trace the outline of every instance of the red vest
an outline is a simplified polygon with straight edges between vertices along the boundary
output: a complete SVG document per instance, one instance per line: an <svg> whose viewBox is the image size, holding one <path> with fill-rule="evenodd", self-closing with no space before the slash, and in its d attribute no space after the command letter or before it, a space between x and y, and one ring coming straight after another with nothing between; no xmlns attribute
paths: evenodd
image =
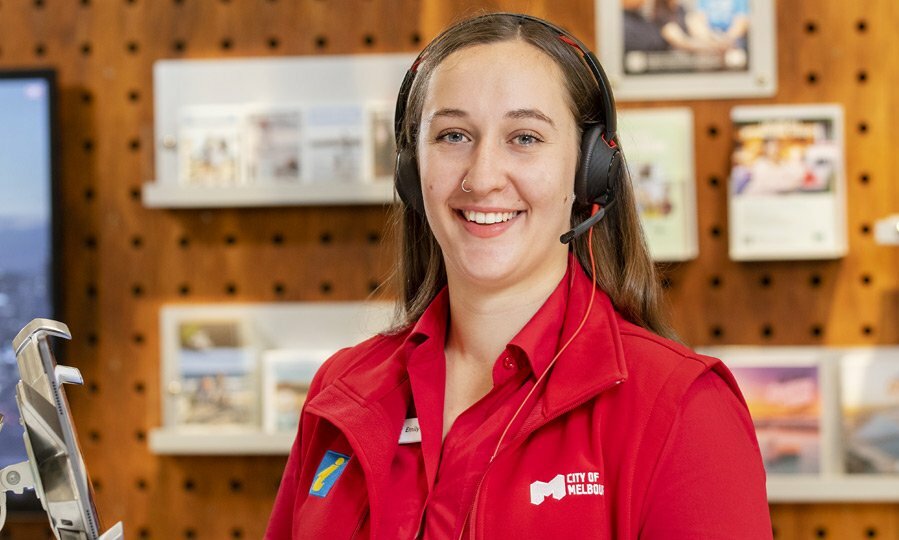
<svg viewBox="0 0 899 540"><path fill-rule="evenodd" d="M646 539L769 539L772 535L765 490L765 475L752 423L739 389L729 371L718 360L698 354L624 320L598 289L593 309L583 329L558 360L532 401L480 481L464 522L457 530L477 539L537 538ZM392 509L384 502L392 488L391 469L409 404L404 356L416 344L412 331L396 335L376 337L334 355L315 377L304 409L299 432L291 452L266 535L269 540L291 539L396 538L396 532L382 531L381 521ZM565 342L579 324L589 298L590 280L577 268L566 308L560 342Z"/></svg>

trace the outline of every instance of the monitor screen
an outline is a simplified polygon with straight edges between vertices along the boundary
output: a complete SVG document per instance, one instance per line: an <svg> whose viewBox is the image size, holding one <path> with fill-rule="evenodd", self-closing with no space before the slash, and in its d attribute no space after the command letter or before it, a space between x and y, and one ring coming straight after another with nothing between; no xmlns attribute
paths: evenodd
<svg viewBox="0 0 899 540"><path fill-rule="evenodd" d="M11 342L21 328L37 317L55 318L55 278L53 254L53 215L55 184L54 163L54 75L52 71L0 71L0 192L0 412L4 417L4 426L0 433L0 468L26 460L26 456L16 399L15 386L20 376ZM23 496L10 496L10 508L35 508L34 493L29 491Z"/></svg>

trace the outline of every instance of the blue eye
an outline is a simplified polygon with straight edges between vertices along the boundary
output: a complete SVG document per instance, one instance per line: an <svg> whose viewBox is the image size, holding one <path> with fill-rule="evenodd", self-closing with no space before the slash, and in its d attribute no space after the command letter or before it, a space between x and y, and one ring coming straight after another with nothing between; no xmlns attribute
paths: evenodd
<svg viewBox="0 0 899 540"><path fill-rule="evenodd" d="M537 136L527 133L517 135L514 139L515 142L521 145L526 146L532 145L541 141Z"/></svg>
<svg viewBox="0 0 899 540"><path fill-rule="evenodd" d="M438 140L442 140L451 143L461 143L466 141L467 137L463 133L454 131L442 134L438 138Z"/></svg>

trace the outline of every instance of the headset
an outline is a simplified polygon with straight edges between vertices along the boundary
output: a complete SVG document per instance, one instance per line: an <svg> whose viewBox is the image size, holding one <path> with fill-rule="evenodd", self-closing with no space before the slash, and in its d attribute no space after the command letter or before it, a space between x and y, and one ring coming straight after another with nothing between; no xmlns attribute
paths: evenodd
<svg viewBox="0 0 899 540"><path fill-rule="evenodd" d="M470 24L485 18L500 17L515 17L520 23L529 22L538 24L555 32L560 40L576 49L589 69L598 86L600 97L601 121L588 123L583 130L580 151L580 160L575 178L575 202L587 207L593 206L594 210L590 218L561 236L560 241L566 244L583 233L603 218L607 210L614 202L614 185L618 182L622 163L622 156L617 143L617 122L614 99L609 81L594 53L575 37L559 27L545 20L524 14L504 13L492 13L473 18L461 24ZM395 136L398 149L395 172L395 187L402 201L423 216L424 206L417 161L413 149L402 144L402 130L409 94L419 65L425 58L430 47L426 47L419 55L405 76L399 91L395 111Z"/></svg>

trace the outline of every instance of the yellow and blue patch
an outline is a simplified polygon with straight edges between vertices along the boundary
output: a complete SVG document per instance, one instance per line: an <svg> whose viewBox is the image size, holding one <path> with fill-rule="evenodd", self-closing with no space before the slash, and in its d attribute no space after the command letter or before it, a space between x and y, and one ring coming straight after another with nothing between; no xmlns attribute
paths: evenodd
<svg viewBox="0 0 899 540"><path fill-rule="evenodd" d="M316 471L309 494L318 497L325 497L344 470L345 470L350 457L330 450L326 453Z"/></svg>

